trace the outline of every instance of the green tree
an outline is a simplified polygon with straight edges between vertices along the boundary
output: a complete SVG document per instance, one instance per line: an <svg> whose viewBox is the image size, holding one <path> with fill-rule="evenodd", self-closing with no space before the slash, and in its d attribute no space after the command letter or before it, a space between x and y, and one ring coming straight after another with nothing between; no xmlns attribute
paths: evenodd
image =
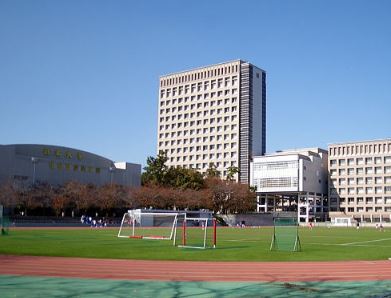
<svg viewBox="0 0 391 298"><path fill-rule="evenodd" d="M147 185L151 184L160 185L164 185L168 168L166 164L166 163L168 159L166 154L164 151L160 151L157 157L156 158L152 157L151 156L147 158L147 165L148 166L144 167L144 171L141 178L142 182L142 185Z"/></svg>
<svg viewBox="0 0 391 298"><path fill-rule="evenodd" d="M209 166L204 175L206 179L207 178L220 177L221 173L219 172L214 164L215 163L210 163Z"/></svg>
<svg viewBox="0 0 391 298"><path fill-rule="evenodd" d="M227 168L227 172L226 179L230 181L236 180L235 179L235 175L239 173L239 168L237 167L232 166Z"/></svg>
<svg viewBox="0 0 391 298"><path fill-rule="evenodd" d="M197 190L201 189L204 185L204 180L202 174L197 171L193 169L187 169L179 167L178 168L170 167L167 172L165 184L170 187L184 189L192 189Z"/></svg>

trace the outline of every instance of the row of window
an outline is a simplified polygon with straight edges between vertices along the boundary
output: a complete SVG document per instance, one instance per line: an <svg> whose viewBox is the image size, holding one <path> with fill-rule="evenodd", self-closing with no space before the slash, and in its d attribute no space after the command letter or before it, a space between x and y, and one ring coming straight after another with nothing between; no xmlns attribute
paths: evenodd
<svg viewBox="0 0 391 298"><path fill-rule="evenodd" d="M194 151L199 153L203 152L208 151L208 148L210 148L209 151L214 151L217 146L213 145L209 145L209 146L197 146L195 150L194 149L192 150L193 147L187 147L171 149L170 151L170 155L181 154L185 154L190 153ZM238 152L234 151L230 151L222 153L224 152L211 153L209 154L209 158L215 158L219 159L223 157L226 158L230 157L232 158L236 158ZM202 154L202 159L208 158L208 154ZM196 160L198 160L201 158L201 154L199 155L195 155ZM199 147L203 147L203 150L198 150ZM168 151L170 150L165 150Z"/></svg>
<svg viewBox="0 0 391 298"><path fill-rule="evenodd" d="M180 165L180 167L185 168L201 170L205 171L206 170L210 167L211 164L209 163L200 163L192 164L194 163L190 164L184 164ZM230 162L217 162L213 164L216 166L217 170L221 171L221 169L219 169L223 166L225 168L232 167L236 167L237 165L238 164L234 161ZM222 171L223 176L225 176L227 175L227 171L225 170ZM174 160L170 162L174 163L176 161Z"/></svg>
<svg viewBox="0 0 391 298"><path fill-rule="evenodd" d="M227 88L212 92L208 92L207 93L208 89L200 90L196 90L200 92L194 93L198 95L196 96L194 95L190 97L190 101L195 101L196 99L199 100L213 98L217 97L228 96L231 94L236 94L238 90L238 88L234 88L230 87L231 88ZM186 91L184 95L179 88L179 91L177 95L176 88L173 88L173 92L171 93L170 89L164 90L160 90L160 99L168 98L185 95L189 92ZM180 104L189 101L189 97L188 96L183 98L179 97L178 99L174 98L172 100L172 104L176 104L176 103ZM170 102L169 98L166 102ZM204 92L200 94L201 91L205 91ZM164 100L161 101L164 102ZM195 92L190 92L193 93Z"/></svg>
<svg viewBox="0 0 391 298"><path fill-rule="evenodd" d="M254 179L254 183L256 184L259 189L264 188L278 187L282 188L291 187L297 187L298 185L298 178L296 177L278 177L274 178L266 178Z"/></svg>
<svg viewBox="0 0 391 298"><path fill-rule="evenodd" d="M220 132L224 131L227 132L230 130L235 131L237 130L237 124L233 124L231 125L220 126L214 127L210 127L208 128L206 127L202 129L201 128L189 130L182 130L163 133L159 133L159 139L166 138L164 139L180 137L185 137L188 135L211 133ZM208 138L212 138L209 141L216 140L214 139L221 140L223 135L219 135L217 136L203 137L202 139L204 142L209 140L208 139ZM198 138L190 138L190 143L194 142L195 141L199 142L201 141L201 137L196 137ZM232 138L236 138L238 134L234 133L230 135ZM229 135L227 133L225 136L224 134L224 139L228 139ZM176 128L176 125L171 128L174 129ZM199 125L198 122L197 125Z"/></svg>
<svg viewBox="0 0 391 298"><path fill-rule="evenodd" d="M187 139L187 136L202 135L209 134L207 133L213 134L216 132L222 132L222 126L214 127L200 129L196 129L167 133L159 133L159 146L165 145L166 146L180 144L183 142L185 145L188 141L189 143L200 142L213 142L217 141L218 142L232 140L236 140L239 134L235 133L228 133L229 127L224 129L225 134L212 135L208 136L200 137L195 137ZM165 141L161 140L165 137ZM170 137L173 140L169 140Z"/></svg>
<svg viewBox="0 0 391 298"><path fill-rule="evenodd" d="M195 113L196 112L191 113L179 114L170 116L162 117L159 118L160 122L165 122L163 121L169 122L170 120L173 121L185 121L189 119L191 120L190 125L199 125L213 123L217 122L218 123L222 123L223 119L225 121L229 121L232 116L237 116L236 109L237 111L236 107L233 107L231 111L227 108L224 110L225 114L223 118L223 116L215 117L214 115L216 110L213 110L201 112L202 111ZM219 109L217 113L217 114L221 114L221 109ZM229 112L234 113L228 115ZM209 117L210 118L205 118L205 117ZM237 119L236 117L233 119ZM198 121L196 122L193 121Z"/></svg>
<svg viewBox="0 0 391 298"><path fill-rule="evenodd" d="M166 145L164 146L173 145L178 145L182 143L186 144L187 142L191 143L198 142L196 143L203 142L211 142L220 141L235 140L239 137L237 133L230 133L215 135L194 138L186 139L187 135L197 135L201 134L203 135L216 132L215 126L210 128L207 128L188 131L182 131L167 133L163 134L163 133L159 134L159 140L160 138L159 146ZM218 133L222 130L220 125L217 130ZM165 141L161 140L161 139L165 138ZM183 135L184 139L181 139ZM172 138L172 140L168 139ZM225 130L228 131L229 129Z"/></svg>
<svg viewBox="0 0 391 298"><path fill-rule="evenodd" d="M346 194L350 195L359 194L374 194L372 193L379 194L383 194L383 193L387 194L391 194L391 186L387 186L383 187L381 186L377 186L379 187L357 187L341 188L335 189L337 188L332 188L331 191L331 195L336 195L336 194L340 195L344 195Z"/></svg>
<svg viewBox="0 0 391 298"><path fill-rule="evenodd" d="M378 207L348 207L347 210L344 207L340 208L340 211L343 212L359 212L357 213L364 212L373 212L378 213L387 212L391 212L391 207L385 206L384 208L380 206L376 206Z"/></svg>
<svg viewBox="0 0 391 298"><path fill-rule="evenodd" d="M196 73L189 74L161 80L160 83L160 87L165 87L173 85L181 84L192 81L199 80L203 80L207 78L211 78L212 76L216 76L225 75L233 72L220 72L218 68L214 70L207 70ZM210 85L212 89L217 87L218 88L229 86L229 84L235 85L238 80L238 75L228 76L221 78L190 84L188 84L172 88L173 90L178 88L178 93L180 89L184 92L189 92L189 88L193 92L202 89L202 85L205 89L205 84ZM237 65L235 71L237 73ZM166 89L170 90L171 88Z"/></svg>
<svg viewBox="0 0 391 298"><path fill-rule="evenodd" d="M346 199L347 198L342 197L339 201L343 204L386 204L390 204L391 206L391 197L366 197L356 197L358 198L350 197Z"/></svg>
<svg viewBox="0 0 391 298"><path fill-rule="evenodd" d="M330 174L331 176L340 175L362 175L365 173L366 175L377 174L390 174L391 172L391 166L386 166L382 167L378 166L380 167L368 167L362 168L364 167L356 168L349 168L345 169L345 168L337 170L336 169L332 169L330 170Z"/></svg>
<svg viewBox="0 0 391 298"><path fill-rule="evenodd" d="M372 154L391 153L391 142L382 142L384 143L372 144L361 144L353 145L337 146L329 148L329 155L331 156L344 155Z"/></svg>
<svg viewBox="0 0 391 298"><path fill-rule="evenodd" d="M204 161L207 159L210 160L217 160L221 159L222 154L209 154L204 157L205 155L201 158L201 156L195 155L197 156L192 155L188 156L177 156L175 157L173 156L169 158L169 162L176 164L179 163L185 162ZM236 166L236 160L230 160L232 161L228 161L222 162L224 161L217 161L215 166L219 167L224 164L224 166ZM221 155L218 159L217 155Z"/></svg>
<svg viewBox="0 0 391 298"><path fill-rule="evenodd" d="M193 113L176 114L171 116L161 117L159 119L160 123L164 122L177 121L185 121L188 119L194 119L190 124L191 125L195 125L194 121L196 121L195 119L197 119L197 125L201 125L202 123L200 119L204 119L203 124L214 123L214 122L221 123L224 119L225 123L227 121L233 120L232 121L237 119L237 107L232 107L231 109L229 108L225 108L224 111L225 116L223 117L219 117L215 118L205 119L202 116L203 113L206 117L209 113L209 111L199 112L198 113L192 112ZM215 112L209 114L211 115L209 116L213 117L214 113ZM197 117L194 116L197 114ZM231 113L228 115L226 114Z"/></svg>
<svg viewBox="0 0 391 298"><path fill-rule="evenodd" d="M224 98L216 99L212 95L209 99L209 94L203 94L205 95L191 96L192 97L177 98L165 100L161 100L159 103L161 108L175 106L177 106L179 111L182 109L182 105L185 108L190 103L194 103L190 106L192 110L196 107L201 108L202 106L207 107L211 106L212 107L216 105L219 106L223 105L236 104L237 102L237 98L236 96ZM238 89L232 89L232 94L235 95ZM224 95L226 96L229 95L229 90L227 90ZM197 106L194 104L197 98ZM204 99L204 104L201 103L202 99Z"/></svg>
<svg viewBox="0 0 391 298"><path fill-rule="evenodd" d="M159 131L161 132L165 130L176 129L187 128L187 127L191 128L195 128L195 127L200 124L196 124L199 122L191 121L186 121L182 122L178 122L176 123L164 124L160 123L159 127ZM229 122L235 122L239 119L237 115L231 115L233 116L229 116L213 118L208 119L207 124L209 121L209 125L217 124L221 124ZM221 131L221 126L216 127L212 129L212 131L214 130ZM194 134L194 130L190 129L189 132ZM226 131L225 127L230 125L225 125L224 128ZM199 127L197 131L200 129Z"/></svg>
<svg viewBox="0 0 391 298"><path fill-rule="evenodd" d="M235 114L231 115L222 117L201 119L204 119L201 121L198 117L197 119L199 120L193 120L189 122L188 123L188 119L194 119L187 114L181 115L183 114L176 116L175 114L174 116L160 117L160 124L163 125L165 124L162 122L170 122L174 121L178 123L172 123L170 124L175 124L173 127L174 129L176 124L178 124L178 127L182 127L179 124L183 123L183 127L198 125L202 125L213 124L215 123L220 124L228 122L237 120L239 115ZM182 122L177 122L179 121L184 121Z"/></svg>
<svg viewBox="0 0 391 298"><path fill-rule="evenodd" d="M237 102L237 98L236 97L232 98L224 99L224 108L216 108L218 109L213 108L216 104L220 107L223 103L223 100L213 101L207 102L180 106L176 107L177 106L171 107L165 107L167 108L162 107L159 112L160 115L169 114L172 112L174 114L181 113L182 111L186 112L187 111L194 111L195 109L199 110L203 108L205 108L205 112L211 111L209 112L214 113L215 113L219 114L223 112L236 111L237 107L236 102ZM202 116L201 111L198 111L198 116ZM231 103L235 105L231 107L229 105Z"/></svg>
<svg viewBox="0 0 391 298"><path fill-rule="evenodd" d="M353 185L358 184L356 185L371 184L391 184L391 176L385 176L384 178L382 177L367 177L364 179L363 177L353 178L341 178L337 180L338 179L331 179L331 183L334 185Z"/></svg>
<svg viewBox="0 0 391 298"><path fill-rule="evenodd" d="M186 147L178 147L164 150L168 153L174 154L175 153L179 153L184 152L182 153L193 152L198 152L210 150L211 151L224 149L225 150L231 149L236 149L237 147L237 143L235 142L231 142L233 143L218 144L202 145ZM181 145L181 142L178 144ZM158 147L162 147L164 146L160 146Z"/></svg>
<svg viewBox="0 0 391 298"><path fill-rule="evenodd" d="M351 166L360 165L383 164L381 163L387 164L391 164L391 156L386 156L382 157L368 157L364 158L360 157L360 158L337 159L331 159L330 161L330 165L331 167L340 166L347 166L345 165Z"/></svg>
<svg viewBox="0 0 391 298"><path fill-rule="evenodd" d="M254 170L266 170L285 169L297 169L298 167L298 161L288 161L284 162L278 162L258 163L254 163Z"/></svg>
<svg viewBox="0 0 391 298"><path fill-rule="evenodd" d="M178 88L173 88L171 93L171 89L168 89L164 90L164 89L160 90L160 99L167 98L189 94L189 90L186 87L184 93L180 86L177 93L176 89ZM215 96L220 97L224 95L226 96L230 94L234 94L239 90L236 88L232 89L232 93L230 88L236 86L232 80L232 85L227 84L224 86L225 88L218 91L212 92L210 93L210 97L212 98L217 97ZM198 100L203 99L201 98L208 99L209 97L209 93L206 91L209 91L209 86L207 82L204 83L204 87L203 89L199 86L196 90L192 88L191 90L191 94L196 94L202 92L206 92L202 95L198 94L197 98ZM217 88L212 84L210 89L212 90ZM179 104L181 103L179 99L183 99L181 98L177 99ZM190 97L194 100L195 96ZM185 99L187 98L189 97L185 97Z"/></svg>

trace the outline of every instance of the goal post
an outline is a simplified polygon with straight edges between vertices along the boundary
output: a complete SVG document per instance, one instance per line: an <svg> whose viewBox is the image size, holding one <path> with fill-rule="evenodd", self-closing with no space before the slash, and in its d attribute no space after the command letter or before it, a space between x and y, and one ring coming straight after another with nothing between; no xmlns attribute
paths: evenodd
<svg viewBox="0 0 391 298"><path fill-rule="evenodd" d="M144 212L139 209L135 210L130 210L124 214L121 223L117 236L121 238L149 239L158 240L170 240L174 239L174 235L178 224L178 220L186 216L182 213L174 212Z"/></svg>
<svg viewBox="0 0 391 298"><path fill-rule="evenodd" d="M352 218L348 217L335 217L333 223L334 226L341 227L351 227L352 225Z"/></svg>
<svg viewBox="0 0 391 298"><path fill-rule="evenodd" d="M271 245L269 250L290 251L296 252L301 250L301 245L299 235L299 229L298 231L299 226L297 218L274 218L274 227Z"/></svg>
<svg viewBox="0 0 391 298"><path fill-rule="evenodd" d="M194 218L186 217L183 221L182 225L178 225L175 237L175 242L178 247L185 248L205 249L208 248L216 248L217 242L217 225L215 219L207 218Z"/></svg>

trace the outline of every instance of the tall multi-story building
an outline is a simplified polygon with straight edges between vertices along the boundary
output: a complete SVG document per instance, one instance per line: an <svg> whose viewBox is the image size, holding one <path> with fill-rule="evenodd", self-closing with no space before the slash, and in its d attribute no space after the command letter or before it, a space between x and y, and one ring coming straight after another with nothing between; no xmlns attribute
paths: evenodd
<svg viewBox="0 0 391 298"><path fill-rule="evenodd" d="M236 179L243 183L249 183L249 167L252 156L265 154L266 142L266 75L265 71L247 62L240 60L228 62L162 76L159 83L158 151L166 151L168 159L168 166L180 166L186 168L193 168L203 173L212 165L225 177L229 167L237 167L239 171Z"/></svg>
<svg viewBox="0 0 391 298"><path fill-rule="evenodd" d="M336 144L329 145L329 193L330 211L341 211L358 220L370 222L389 222L391 219L391 139L386 139L382 140L368 141Z"/></svg>
<svg viewBox="0 0 391 298"><path fill-rule="evenodd" d="M257 212L263 212L284 213L289 212L296 213L298 220L308 222L314 220L323 220L327 217L328 208L327 193L328 173L327 169L328 155L328 151L318 148L306 148L278 152L261 156L254 157L251 167L251 185L256 187L257 199Z"/></svg>

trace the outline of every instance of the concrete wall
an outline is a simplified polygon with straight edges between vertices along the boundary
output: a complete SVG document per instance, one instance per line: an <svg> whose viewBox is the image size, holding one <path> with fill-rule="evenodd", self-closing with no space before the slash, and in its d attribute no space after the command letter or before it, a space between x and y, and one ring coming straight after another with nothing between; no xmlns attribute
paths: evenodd
<svg viewBox="0 0 391 298"><path fill-rule="evenodd" d="M247 214L238 214L220 215L221 218L230 226L236 226L239 222L239 224L243 222L244 221L246 226L272 226L273 224L273 214L269 213L260 213L252 214L254 213L251 213Z"/></svg>
<svg viewBox="0 0 391 298"><path fill-rule="evenodd" d="M324 167L324 161L322 157L316 156L310 156L310 160L303 160L303 166L305 166L306 170L303 170L304 177L307 179L303 180L303 188L301 191L318 193L327 194L328 189L327 188L328 176L327 167L327 163ZM327 156L325 157L326 161L327 161Z"/></svg>

